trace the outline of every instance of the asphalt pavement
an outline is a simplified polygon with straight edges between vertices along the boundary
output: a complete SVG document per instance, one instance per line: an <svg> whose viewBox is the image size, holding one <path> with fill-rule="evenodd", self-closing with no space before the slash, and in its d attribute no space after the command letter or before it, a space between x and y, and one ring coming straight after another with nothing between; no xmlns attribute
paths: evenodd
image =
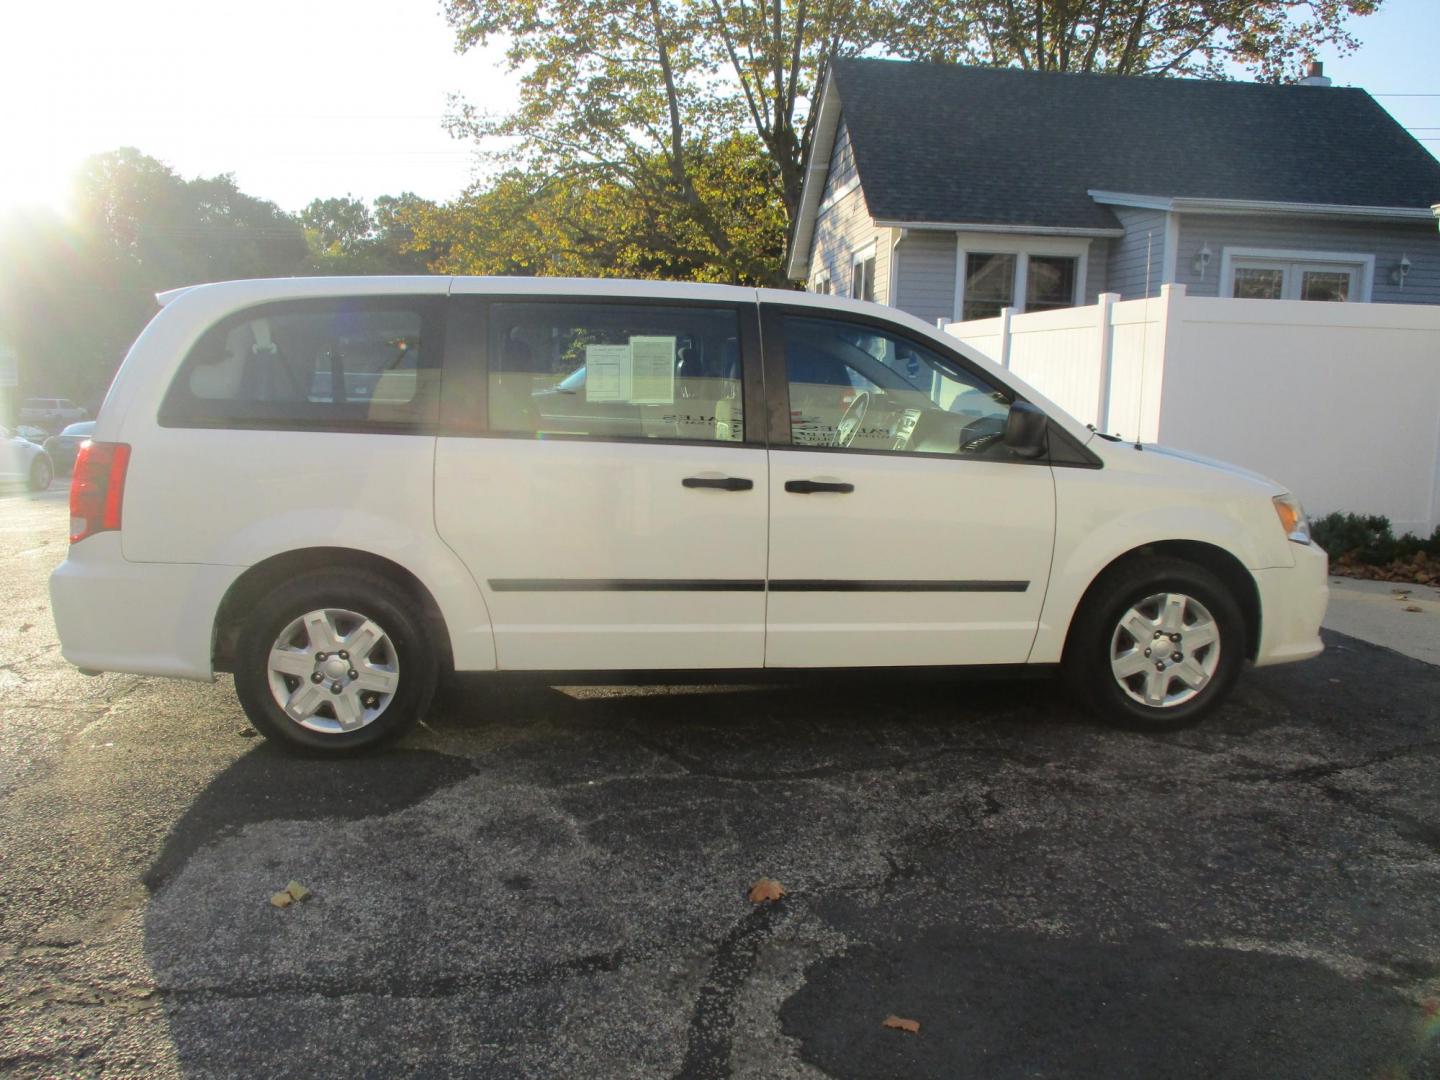
<svg viewBox="0 0 1440 1080"><path fill-rule="evenodd" d="M936 1077L1431 1077L1440 1075L1440 668L1334 631L1315 662L1246 673L1232 703L1200 728L1159 738L1113 731L1083 719L1050 683L918 683L893 675L831 687L548 687L460 681L419 731L389 753L339 762L285 756L251 734L225 677L212 686L118 675L83 678L59 656L44 585L67 543L64 493L0 495L0 1073L19 1076ZM763 875L783 883L785 899L756 907L745 893ZM293 879L314 895L283 910L269 898ZM918 1034L883 1026L891 1015L919 1022Z"/></svg>

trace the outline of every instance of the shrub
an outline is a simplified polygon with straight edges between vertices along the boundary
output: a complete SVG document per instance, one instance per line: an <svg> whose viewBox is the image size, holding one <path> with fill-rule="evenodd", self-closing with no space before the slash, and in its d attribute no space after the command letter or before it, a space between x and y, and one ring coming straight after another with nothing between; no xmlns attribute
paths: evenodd
<svg viewBox="0 0 1440 1080"><path fill-rule="evenodd" d="M1407 533L1397 539L1393 534L1389 519L1381 515L1362 515L1340 512L1333 512L1312 522L1311 530L1314 542L1325 549L1333 562L1347 556L1352 561L1370 565L1382 566L1398 560L1409 559L1422 552L1428 555L1440 555L1440 527L1426 540Z"/></svg>

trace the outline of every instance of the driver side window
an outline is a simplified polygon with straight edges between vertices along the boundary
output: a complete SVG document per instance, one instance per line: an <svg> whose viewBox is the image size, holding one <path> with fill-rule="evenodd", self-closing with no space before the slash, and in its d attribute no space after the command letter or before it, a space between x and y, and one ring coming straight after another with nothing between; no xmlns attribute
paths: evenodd
<svg viewBox="0 0 1440 1080"><path fill-rule="evenodd" d="M787 315L783 321L792 436L794 445L1005 459L1010 456L1002 440L1012 398L1009 394L927 348L867 325L826 318Z"/></svg>

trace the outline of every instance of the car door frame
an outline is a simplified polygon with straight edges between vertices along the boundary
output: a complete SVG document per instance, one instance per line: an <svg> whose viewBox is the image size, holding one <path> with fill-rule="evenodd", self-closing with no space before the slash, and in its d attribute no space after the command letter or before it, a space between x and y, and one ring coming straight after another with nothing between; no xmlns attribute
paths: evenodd
<svg viewBox="0 0 1440 1080"><path fill-rule="evenodd" d="M1014 458L1004 461L939 454L911 453L889 449L818 446L797 443L792 439L790 393L785 340L784 320L789 317L839 321L873 329L937 354L954 366L958 372L1004 390L1016 402L1035 403L1006 379L987 371L955 349L915 332L900 322L838 306L762 301L760 311L762 343L764 350L771 454L795 451L826 454L877 456L923 461L943 462L962 469L972 463L1048 469L1055 467L1099 468L1102 464L1055 421L1048 422L1047 452L1035 458ZM925 581L792 581L775 578L773 545L767 592L816 592L927 592L936 583ZM1006 592L1019 582L999 581L954 581L941 586L959 592ZM1054 539L1057 522L1051 517L1051 544L1046 563L1046 578L1040 590L1031 645L1038 630L1054 561ZM767 609L767 666L770 662L773 626ZM772 546L776 541L777 527L772 491L771 528ZM922 666L971 666L967 661L961 663ZM772 485L777 484L775 468L771 468ZM1008 661L997 666L1009 667Z"/></svg>
<svg viewBox="0 0 1440 1080"><path fill-rule="evenodd" d="M719 299L685 296L654 296L635 291L577 293L562 287L539 289L527 282L525 287L510 291L501 282L483 291L450 293L446 307L447 330L437 440L456 439L536 441L534 432L491 430L489 407L490 366L488 353L493 307L498 304L549 304L570 307L613 307L620 305L655 308L706 309L733 312L737 321L744 429L742 439L734 442L645 436L599 435L560 432L544 434L544 442L603 443L642 446L677 446L693 452L701 448L760 451L765 472L755 485L765 499L765 528L759 542L768 558L768 415L759 309L755 295ZM673 591L694 594L737 592L761 596L759 649L753 671L763 663L764 557L753 580L667 579L502 579L501 587L477 566L468 568L489 609L496 645L497 669L519 675L564 671L585 672L593 680L615 676L616 666L540 664L527 655L514 665L506 661L515 644L508 641L501 597L562 592L574 585L579 596L610 592L635 597ZM445 539L438 517L440 477L437 458L437 531ZM678 676L685 670L672 664L656 667ZM641 663L622 670L652 670ZM722 671L697 664L693 670Z"/></svg>

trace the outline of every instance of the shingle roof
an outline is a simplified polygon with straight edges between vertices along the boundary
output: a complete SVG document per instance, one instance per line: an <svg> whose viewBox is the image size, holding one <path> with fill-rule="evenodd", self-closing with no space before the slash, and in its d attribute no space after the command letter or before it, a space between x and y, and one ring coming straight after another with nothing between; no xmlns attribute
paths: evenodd
<svg viewBox="0 0 1440 1080"><path fill-rule="evenodd" d="M1051 73L876 60L841 60L831 69L870 214L877 220L1105 228L1116 226L1114 214L1088 197L1087 189L1159 196L1422 208L1440 202L1440 164L1362 89Z"/></svg>

